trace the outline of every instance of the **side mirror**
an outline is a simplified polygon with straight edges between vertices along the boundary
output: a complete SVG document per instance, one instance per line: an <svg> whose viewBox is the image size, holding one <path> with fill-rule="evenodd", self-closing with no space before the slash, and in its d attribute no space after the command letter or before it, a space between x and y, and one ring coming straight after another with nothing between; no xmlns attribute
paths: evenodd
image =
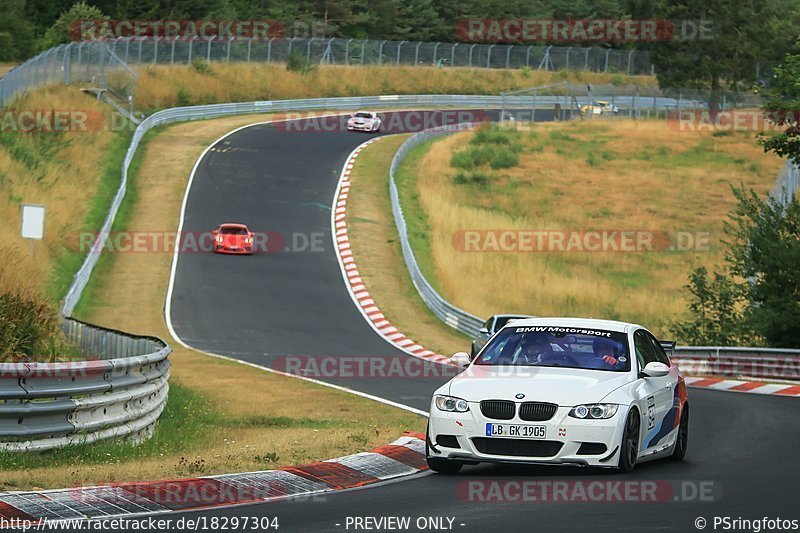
<svg viewBox="0 0 800 533"><path fill-rule="evenodd" d="M643 369L642 373L646 377L663 377L669 374L669 368L666 364L659 362L650 362Z"/></svg>
<svg viewBox="0 0 800 533"><path fill-rule="evenodd" d="M482 327L479 329L479 333L483 335L489 335L489 332L487 328L486 327Z"/></svg>
<svg viewBox="0 0 800 533"><path fill-rule="evenodd" d="M216 236L217 234L218 236L219 230L216 229L211 231L212 235Z"/></svg>
<svg viewBox="0 0 800 533"><path fill-rule="evenodd" d="M456 352L450 359L450 363L458 367L466 367L470 364L470 359L469 355L465 352Z"/></svg>

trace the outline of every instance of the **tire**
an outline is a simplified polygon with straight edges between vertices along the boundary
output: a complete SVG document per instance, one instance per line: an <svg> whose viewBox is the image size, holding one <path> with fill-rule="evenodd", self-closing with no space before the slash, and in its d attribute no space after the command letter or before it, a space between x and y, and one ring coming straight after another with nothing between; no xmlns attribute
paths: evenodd
<svg viewBox="0 0 800 533"><path fill-rule="evenodd" d="M447 475L453 475L458 473L462 467L462 463L442 458L430 457L429 436L429 425L426 431L426 461L430 470L437 473Z"/></svg>
<svg viewBox="0 0 800 533"><path fill-rule="evenodd" d="M634 470L638 454L640 425L641 425L639 413L637 409L631 409L625 423L625 427L621 441L618 468L621 472L630 472Z"/></svg>
<svg viewBox="0 0 800 533"><path fill-rule="evenodd" d="M676 461L684 461L685 456L688 445L689 429L688 427L689 423L689 407L688 403L684 403L677 437L673 452L669 459Z"/></svg>

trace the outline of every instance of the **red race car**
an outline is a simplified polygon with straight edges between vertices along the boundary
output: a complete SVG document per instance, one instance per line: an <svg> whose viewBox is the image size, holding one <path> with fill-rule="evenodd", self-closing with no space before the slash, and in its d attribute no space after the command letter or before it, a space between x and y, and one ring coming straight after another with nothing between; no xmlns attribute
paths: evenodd
<svg viewBox="0 0 800 533"><path fill-rule="evenodd" d="M249 231L246 225L235 223L223 223L216 229L212 231L213 249L214 253L241 254L253 254L254 233Z"/></svg>

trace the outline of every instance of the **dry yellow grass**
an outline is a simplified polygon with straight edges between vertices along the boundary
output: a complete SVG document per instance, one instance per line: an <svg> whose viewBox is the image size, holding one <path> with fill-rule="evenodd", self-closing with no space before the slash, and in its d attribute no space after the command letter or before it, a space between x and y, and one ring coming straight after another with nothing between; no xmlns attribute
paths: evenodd
<svg viewBox="0 0 800 533"><path fill-rule="evenodd" d="M765 155L749 134L714 136L706 133L687 133L668 128L663 122L617 120L607 121L537 124L533 133L520 132L517 141L523 145L519 167L486 172L492 185L485 187L453 183L456 172L450 165L451 155L469 141L473 133L464 133L434 143L417 168L417 193L431 229L432 258L436 277L446 297L456 305L483 317L504 311L544 315L594 316L641 322L664 334L667 320L685 311L686 295L682 289L691 267L716 264L722 257L722 221L736 203L729 186L742 184L764 194L772 185L783 161L772 155ZM452 239L461 230L657 230L675 238L676 232L709 232L708 250L623 253L619 252L481 253L460 251Z"/></svg>
<svg viewBox="0 0 800 533"><path fill-rule="evenodd" d="M270 427L256 423L220 427L201 442L194 442L189 449L166 449L161 456L121 463L82 464L1 473L0 486L17 489L169 478L239 471L260 470L330 458L367 449L389 442L406 430L423 431L425 422L421 417L339 391L258 370L178 347L172 354L172 381L207 398L208 407L230 420L256 416L312 419L326 426L325 430L308 427ZM175 125L155 137L146 147L135 186L138 195L127 229L131 231L174 231L177 226L181 200L189 173L197 157L210 142L236 127L269 118L261 115ZM92 303L83 319L118 329L169 338L162 314L172 255L164 253L116 254L92 294ZM191 462L203 460L202 469L188 471L180 457L185 457ZM264 460L270 454L276 454L276 460Z"/></svg>
<svg viewBox="0 0 800 533"><path fill-rule="evenodd" d="M354 256L358 263L360 274L368 291L388 320L400 331L412 336L413 340L430 349L446 355L467 349L470 341L453 330L444 326L427 308L415 290L404 262L392 213L388 189L388 165L400 145L409 136L399 135L386 138L369 146L360 153L350 176L351 184L348 205L348 229Z"/></svg>
<svg viewBox="0 0 800 533"><path fill-rule="evenodd" d="M108 115L108 109L91 97L84 95L77 88L50 87L32 93L3 110L5 121L0 140L0 239L4 244L4 258L0 263L0 292L15 288L41 294L42 280L49 277L56 256L64 252L66 246L76 244L74 238L90 207L90 200L98 187L105 154L112 140L112 133L101 127L82 132L76 131L61 133L27 133L15 131L21 111L46 112L50 110L86 112L91 118ZM43 204L47 207L44 241L31 244L20 237L21 203Z"/></svg>
<svg viewBox="0 0 800 533"><path fill-rule="evenodd" d="M0 64L0 76L2 76L7 72L16 66L17 65L11 64Z"/></svg>
<svg viewBox="0 0 800 533"><path fill-rule="evenodd" d="M564 81L593 84L615 82L657 85L654 77L570 71L553 72L491 69L367 66L363 67L323 66L306 75L287 71L283 64L211 63L211 73L201 72L189 66L149 66L136 69L141 75L136 84L137 108L153 109L179 105L232 101L238 101L389 94L425 94L429 93L476 94L495 94L505 91Z"/></svg>

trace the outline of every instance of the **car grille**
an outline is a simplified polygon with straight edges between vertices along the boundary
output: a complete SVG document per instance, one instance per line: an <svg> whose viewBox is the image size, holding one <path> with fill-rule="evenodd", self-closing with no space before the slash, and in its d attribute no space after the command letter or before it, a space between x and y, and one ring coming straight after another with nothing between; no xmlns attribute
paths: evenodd
<svg viewBox="0 0 800 533"><path fill-rule="evenodd" d="M480 402L481 413L486 417L489 418L501 420L509 420L513 418L515 413L515 406L514 402L503 400L485 400Z"/></svg>
<svg viewBox="0 0 800 533"><path fill-rule="evenodd" d="M554 404L537 402L526 402L521 404L519 411L519 418L526 421L546 421L551 419L556 413L558 406Z"/></svg>
<svg viewBox="0 0 800 533"><path fill-rule="evenodd" d="M562 447L563 443L556 441L497 438L475 437L472 441L477 450L481 453L492 455L517 456L520 457L549 457L557 455Z"/></svg>

